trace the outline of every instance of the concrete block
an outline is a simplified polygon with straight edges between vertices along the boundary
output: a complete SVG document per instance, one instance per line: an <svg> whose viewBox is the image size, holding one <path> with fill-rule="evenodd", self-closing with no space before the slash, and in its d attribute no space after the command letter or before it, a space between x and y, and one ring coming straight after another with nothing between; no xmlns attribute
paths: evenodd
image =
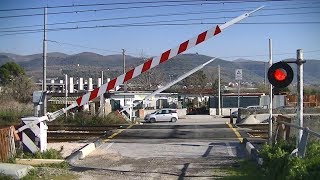
<svg viewBox="0 0 320 180"><path fill-rule="evenodd" d="M87 145L80 150L81 153L80 158L81 159L83 159L89 154L96 149L96 147L94 143L91 143Z"/></svg>
<svg viewBox="0 0 320 180"><path fill-rule="evenodd" d="M5 175L11 176L15 179L20 179L27 175L30 170L34 168L33 167L29 165L14 164L6 163L0 163L0 172L4 174Z"/></svg>
<svg viewBox="0 0 320 180"><path fill-rule="evenodd" d="M217 109L215 108L210 108L209 110L209 114L212 115L217 115L218 113L217 114Z"/></svg>
<svg viewBox="0 0 320 180"><path fill-rule="evenodd" d="M251 155L251 150L254 149L254 146L249 142L246 143L246 148L247 152Z"/></svg>

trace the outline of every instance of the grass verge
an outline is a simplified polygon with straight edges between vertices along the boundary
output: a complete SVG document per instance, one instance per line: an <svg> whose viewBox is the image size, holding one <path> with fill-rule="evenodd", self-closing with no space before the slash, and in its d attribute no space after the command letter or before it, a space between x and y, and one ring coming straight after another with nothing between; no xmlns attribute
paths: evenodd
<svg viewBox="0 0 320 180"><path fill-rule="evenodd" d="M219 170L219 174L221 174L223 175L222 179L231 180L257 180L255 179L263 180L268 179L264 174L260 167L257 166L254 162L247 160L240 160L240 161L235 163L232 167L224 167L220 169Z"/></svg>

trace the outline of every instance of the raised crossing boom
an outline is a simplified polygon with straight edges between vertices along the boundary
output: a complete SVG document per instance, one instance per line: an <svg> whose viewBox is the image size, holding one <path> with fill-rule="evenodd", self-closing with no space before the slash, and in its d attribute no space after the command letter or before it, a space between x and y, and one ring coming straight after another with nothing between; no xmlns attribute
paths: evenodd
<svg viewBox="0 0 320 180"><path fill-rule="evenodd" d="M142 64L115 78L100 87L93 90L78 98L74 103L67 107L51 113L49 112L45 115L41 117L29 117L20 119L24 125L17 130L16 132L20 134L21 140L23 144L27 151L34 153L40 150L41 152L47 149L47 128L46 121L53 121L58 117L65 113L69 110L77 106L81 106L85 104L106 92L123 83L158 65L179 54L187 50L222 32L222 30L246 18L251 14L263 8L263 6L252 11L239 16L221 25L219 25L201 33L194 37L190 39L185 41L174 48L168 50L164 52L160 55L156 57L149 59Z"/></svg>
<svg viewBox="0 0 320 180"><path fill-rule="evenodd" d="M142 64L115 78L90 92L87 93L81 97L78 98L74 103L70 105L66 108L61 109L52 113L48 112L44 117L33 117L34 121L27 124L19 128L16 132L20 132L26 129L34 126L40 122L45 121L52 121L66 112L71 109L77 106L81 106L87 103L97 97L119 85L135 77L156 66L177 55L199 44L220 33L226 28L246 18L251 14L259 10L265 6L262 6L252 11L244 14L243 14L225 23L214 27L206 31L205 31L190 39L185 41L174 48L168 50L164 52L159 56L151 58L146 61Z"/></svg>
<svg viewBox="0 0 320 180"><path fill-rule="evenodd" d="M113 79L107 83L98 88L94 89L93 91L89 92L76 100L76 103L71 104L70 106L65 109L66 111L73 108L77 106L81 106L96 98L97 97L119 85L123 84L125 82L158 65L179 54L201 43L218 34L222 32L222 30L246 18L251 14L263 8L262 6L252 11L239 16L221 25L219 25L201 33L194 37L190 39L185 41L174 48L168 50L164 52L159 56L151 58L147 60L142 64Z"/></svg>

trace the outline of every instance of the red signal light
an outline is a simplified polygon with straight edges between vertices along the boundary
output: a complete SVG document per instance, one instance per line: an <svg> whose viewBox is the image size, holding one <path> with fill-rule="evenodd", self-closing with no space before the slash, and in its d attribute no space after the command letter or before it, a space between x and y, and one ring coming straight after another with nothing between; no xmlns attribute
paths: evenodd
<svg viewBox="0 0 320 180"><path fill-rule="evenodd" d="M292 82L293 78L293 71L292 69L287 63L283 62L277 62L270 67L268 71L268 79L271 84L276 88L282 88L286 87Z"/></svg>
<svg viewBox="0 0 320 180"><path fill-rule="evenodd" d="M274 72L274 76L275 80L279 81L283 81L286 77L287 75L285 71L286 70L280 69L276 69Z"/></svg>

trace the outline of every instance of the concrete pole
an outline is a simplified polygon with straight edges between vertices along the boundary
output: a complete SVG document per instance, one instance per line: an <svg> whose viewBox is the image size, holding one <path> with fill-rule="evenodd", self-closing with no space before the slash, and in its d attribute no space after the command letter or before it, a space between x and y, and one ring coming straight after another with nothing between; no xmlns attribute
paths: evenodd
<svg viewBox="0 0 320 180"><path fill-rule="evenodd" d="M68 90L68 82L67 84L68 80L68 76L69 75L65 74L65 108L67 108L68 104L67 104ZM65 116L67 119L67 113L66 111Z"/></svg>
<svg viewBox="0 0 320 180"><path fill-rule="evenodd" d="M268 63L264 62L264 87L265 91L267 87L267 82L266 84L267 81L266 82L267 77L267 69L266 64Z"/></svg>
<svg viewBox="0 0 320 180"><path fill-rule="evenodd" d="M125 49L122 49L123 61L123 74L127 73L126 72L125 65ZM125 81L123 85L124 85L124 92L127 92L127 88L126 83Z"/></svg>
<svg viewBox="0 0 320 180"><path fill-rule="evenodd" d="M73 77L69 77L69 93L74 93L74 81Z"/></svg>
<svg viewBox="0 0 320 180"><path fill-rule="evenodd" d="M240 79L238 82L238 110L240 106Z"/></svg>
<svg viewBox="0 0 320 180"><path fill-rule="evenodd" d="M47 104L46 87L47 87L46 82L46 67L47 55L46 38L46 29L47 13L47 9L45 6L44 11L44 29L43 33L44 31L43 38L43 84L42 91L44 92L43 105L43 116L46 115L47 109Z"/></svg>
<svg viewBox="0 0 320 180"><path fill-rule="evenodd" d="M79 79L79 83L78 87L79 85L78 89L79 91L83 91L84 89L83 78L80 77Z"/></svg>
<svg viewBox="0 0 320 180"><path fill-rule="evenodd" d="M218 65L218 115L221 115L221 90L220 87L221 89L220 78L220 65Z"/></svg>
<svg viewBox="0 0 320 180"><path fill-rule="evenodd" d="M92 91L93 89L93 83L92 78L89 78L88 81L88 91Z"/></svg>
<svg viewBox="0 0 320 180"><path fill-rule="evenodd" d="M298 92L297 97L297 125L301 127L303 127L303 54L302 49L298 49L297 52L297 94ZM304 131L300 129L298 132L298 144L300 143L303 132Z"/></svg>
<svg viewBox="0 0 320 180"><path fill-rule="evenodd" d="M100 97L100 106L102 117L106 116L105 115L104 99L104 97L102 94ZM101 82L100 82L102 86L104 83L103 77L105 75L103 73L105 72L101 71Z"/></svg>
<svg viewBox="0 0 320 180"><path fill-rule="evenodd" d="M273 127L272 122L273 110L272 112L273 108L273 87L270 83L269 90L269 118L268 122L269 120L268 137L268 144L271 145L272 143L272 135ZM269 69L272 65L272 39L269 39Z"/></svg>
<svg viewBox="0 0 320 180"><path fill-rule="evenodd" d="M98 78L97 85L97 87L101 87L101 78Z"/></svg>

